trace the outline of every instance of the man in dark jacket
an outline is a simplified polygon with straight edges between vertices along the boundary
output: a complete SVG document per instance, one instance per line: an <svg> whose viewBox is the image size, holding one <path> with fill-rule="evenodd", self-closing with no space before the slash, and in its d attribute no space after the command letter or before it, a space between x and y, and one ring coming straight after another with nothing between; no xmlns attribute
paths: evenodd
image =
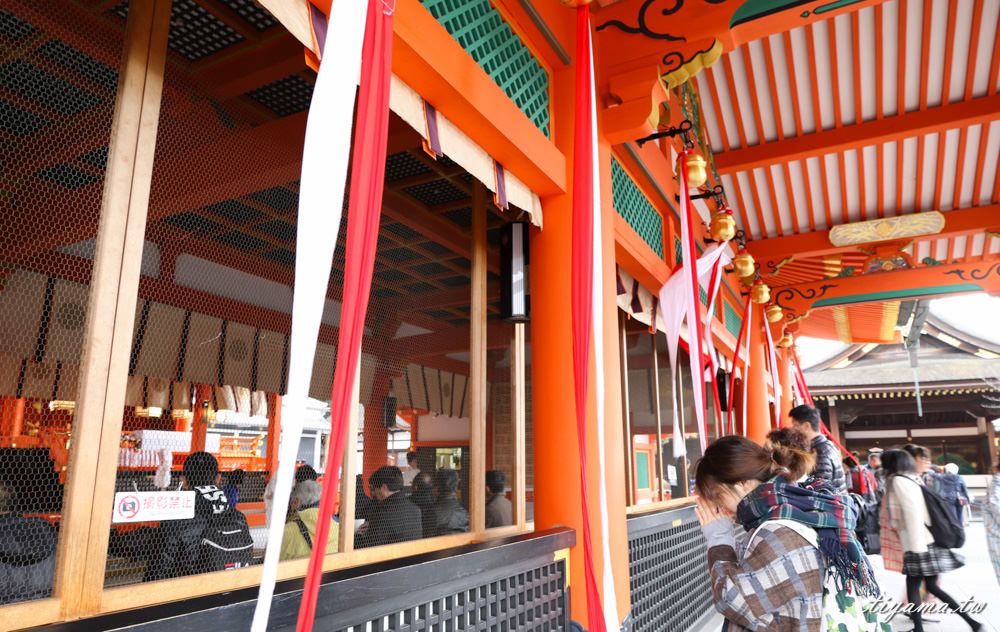
<svg viewBox="0 0 1000 632"><path fill-rule="evenodd" d="M816 456L816 462L812 475L816 477L829 480L836 490L842 493L847 491L845 475L838 450L827 438L820 433L821 420L819 411L814 407L807 405L801 405L792 409L789 413L792 423L800 431L810 440L812 449Z"/></svg>
<svg viewBox="0 0 1000 632"><path fill-rule="evenodd" d="M6 487L0 482L0 605L51 596L56 556L57 536L49 522L41 518L25 517L14 512L14 503Z"/></svg>
<svg viewBox="0 0 1000 632"><path fill-rule="evenodd" d="M154 551L150 553L145 580L150 581L246 566L252 561L253 545L245 517L230 505L225 493L217 486L220 479L217 460L208 452L194 452L184 461L182 477L183 489L195 491L195 516L190 519L162 521L157 529L149 535L149 545ZM214 547L203 544L204 540L223 537L227 541ZM223 550L219 546L227 550L222 559L216 559L215 552Z"/></svg>
<svg viewBox="0 0 1000 632"><path fill-rule="evenodd" d="M512 504L505 496L506 486L506 478L504 472L497 470L488 470L486 474L486 489L485 524L486 528L508 526L512 524Z"/></svg>
<svg viewBox="0 0 1000 632"><path fill-rule="evenodd" d="M422 518L420 509L401 493L403 486L402 472L396 466L382 466L369 477L369 486L374 503L366 523L359 528L355 538L355 548L361 548L396 543L420 538L422 534Z"/></svg>
<svg viewBox="0 0 1000 632"><path fill-rule="evenodd" d="M422 532L424 538L436 536L436 521L434 507L436 500L433 488L433 479L431 473L422 471L416 474L412 482L412 492L409 499L421 510L422 520Z"/></svg>
<svg viewBox="0 0 1000 632"><path fill-rule="evenodd" d="M434 508L436 524L436 535L444 535L467 532L469 531L469 513L459 502L456 497L459 481L458 471L446 468L441 468L435 474L435 491L437 498Z"/></svg>

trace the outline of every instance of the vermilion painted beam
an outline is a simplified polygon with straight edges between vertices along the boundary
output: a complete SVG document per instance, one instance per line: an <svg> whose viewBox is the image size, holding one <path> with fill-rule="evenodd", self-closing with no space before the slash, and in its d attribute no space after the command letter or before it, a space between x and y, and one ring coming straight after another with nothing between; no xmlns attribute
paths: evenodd
<svg viewBox="0 0 1000 632"><path fill-rule="evenodd" d="M777 288L772 294L772 302L781 307L787 320L794 321L807 316L811 310L843 305L852 305L904 299L923 298L979 292L1000 293L1000 256L994 256L982 261L920 266L916 268L824 279L808 283Z"/></svg>
<svg viewBox="0 0 1000 632"><path fill-rule="evenodd" d="M559 193L566 191L566 158L546 136L534 125L418 0L397 0L394 22L394 39L393 72L420 94L426 96L438 111L480 144L493 157L541 196Z"/></svg>
<svg viewBox="0 0 1000 632"><path fill-rule="evenodd" d="M818 156L925 135L934 132L980 124L1000 119L1000 93L975 99L829 130L776 142L715 154L716 167L720 173L732 173Z"/></svg>
<svg viewBox="0 0 1000 632"><path fill-rule="evenodd" d="M847 246L839 247L832 245L829 238L830 230L807 233L747 242L747 248L760 264L762 273L770 272L783 259L790 256L800 259L844 252L854 252L858 246ZM950 238L971 235L1000 227L1000 205L992 205L944 212L945 226L934 238Z"/></svg>
<svg viewBox="0 0 1000 632"><path fill-rule="evenodd" d="M614 218L616 261L632 275L642 285L652 291L658 291L672 273L666 264L642 239L621 216L615 213Z"/></svg>

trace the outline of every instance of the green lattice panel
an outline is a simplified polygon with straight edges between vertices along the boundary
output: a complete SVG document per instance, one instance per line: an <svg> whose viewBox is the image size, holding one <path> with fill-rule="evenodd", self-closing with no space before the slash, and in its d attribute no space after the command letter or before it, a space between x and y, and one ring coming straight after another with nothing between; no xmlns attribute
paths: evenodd
<svg viewBox="0 0 1000 632"><path fill-rule="evenodd" d="M723 301L724 307L724 323L726 328L734 338L738 337L741 326L742 318L728 302Z"/></svg>
<svg viewBox="0 0 1000 632"><path fill-rule="evenodd" d="M663 247L662 218L616 159L612 157L612 183L613 205L615 209L659 257L663 258Z"/></svg>
<svg viewBox="0 0 1000 632"><path fill-rule="evenodd" d="M683 249L681 240L676 237L674 239L674 244L675 256L677 261L677 265L681 265L683 262ZM699 286L700 299L703 305L708 305L708 298L707 291L703 288Z"/></svg>
<svg viewBox="0 0 1000 632"><path fill-rule="evenodd" d="M549 78L545 70L488 0L419 0L524 113L546 136L550 136L549 125Z"/></svg>

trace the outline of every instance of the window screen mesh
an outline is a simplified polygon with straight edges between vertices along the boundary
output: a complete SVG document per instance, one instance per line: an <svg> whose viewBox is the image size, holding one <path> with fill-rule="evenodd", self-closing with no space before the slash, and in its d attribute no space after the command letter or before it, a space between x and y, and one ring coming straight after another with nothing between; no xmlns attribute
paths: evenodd
<svg viewBox="0 0 1000 632"><path fill-rule="evenodd" d="M122 31L101 22L94 10L55 1L5 2L0 10L0 245L0 417L0 573L0 605L51 595L65 484L73 472L69 464L92 267L122 48Z"/></svg>
<svg viewBox="0 0 1000 632"><path fill-rule="evenodd" d="M677 349L676 374L677 386L676 401L678 422L682 421L686 457L674 457L674 407L673 384L666 338L662 332L650 334L647 326L621 313L625 345L623 353L627 371L624 382L628 414L626 425L628 468L631 478L628 498L633 505L647 504L661 499L665 500L689 495L694 465L701 452L687 352L682 348ZM710 385L706 384L705 391L708 410L706 417L706 439L709 444L717 438L714 407ZM657 428L657 406L659 406L659 428ZM654 357L657 369L654 374Z"/></svg>
<svg viewBox="0 0 1000 632"><path fill-rule="evenodd" d="M267 28L269 17L243 3L218 0L174 0L172 11L136 310L130 353L120 452L114 492L118 493L109 541L105 587L251 565L261 560L266 540L270 470L275 461L280 395L286 387L299 180L307 108L315 75L301 64L301 49L283 28ZM299 456L311 468L322 470L316 455L330 429L323 390L317 382L312 389ZM317 375L332 365L339 283L333 283L316 356ZM146 513L146 503L192 503L194 513ZM124 29L128 5L114 5L101 16L108 23ZM118 507L129 496L142 506L141 520L125 520ZM187 493L180 501L160 500L161 490ZM265 62L250 60L269 51ZM284 508L270 512L283 520Z"/></svg>
<svg viewBox="0 0 1000 632"><path fill-rule="evenodd" d="M281 393L286 392L300 169L306 118L315 74L297 66L302 50L283 29L263 29L230 1L187 0L174 4L143 257L148 262L139 285L116 491L143 500L156 490L194 492L194 516L115 524L109 541L107 587L260 563L264 553L268 519L285 521L281 559L307 557L315 533L320 483L343 464L326 462L330 431L330 393L336 363L345 267L346 202L337 241L317 347L291 506L271 507ZM360 415L357 436L349 438L347 451L360 481L353 496L357 549L469 531L471 387L469 383L473 198L474 179L445 155L436 160L423 151L420 136L393 115L390 119L384 198L360 362ZM488 261L487 325L500 332L498 228L511 218L497 210L480 209L487 215ZM487 381L509 380L509 330L489 352ZM336 518L325 549L336 554L343 526ZM193 32L220 32L209 51ZM257 61L265 51L288 51L261 66ZM203 543L217 536L225 555ZM113 9L107 19L121 23L123 11ZM338 496L338 514L347 504Z"/></svg>

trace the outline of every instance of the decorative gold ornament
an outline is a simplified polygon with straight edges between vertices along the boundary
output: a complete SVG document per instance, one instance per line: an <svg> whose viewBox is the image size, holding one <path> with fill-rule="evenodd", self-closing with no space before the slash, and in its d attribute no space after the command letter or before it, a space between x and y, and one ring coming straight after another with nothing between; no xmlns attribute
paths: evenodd
<svg viewBox="0 0 1000 632"><path fill-rule="evenodd" d="M794 342L794 339L791 333L786 331L776 345L782 348L791 348ZM798 351L796 347L795 351L796 355Z"/></svg>
<svg viewBox="0 0 1000 632"><path fill-rule="evenodd" d="M765 311L768 322L774 323L780 321L783 317L783 312L780 306L772 304L765 308Z"/></svg>
<svg viewBox="0 0 1000 632"><path fill-rule="evenodd" d="M751 286L751 298L755 304L765 304L770 301L770 287L766 284L758 280Z"/></svg>
<svg viewBox="0 0 1000 632"><path fill-rule="evenodd" d="M712 218L710 222L710 231L713 240L720 242L728 241L734 237L736 233L736 224L734 219L732 209L726 208L716 213Z"/></svg>
<svg viewBox="0 0 1000 632"><path fill-rule="evenodd" d="M707 180L707 171L706 169L707 163L703 157L696 153L692 152L687 155L685 162L687 179L689 188L695 189L703 185Z"/></svg>
<svg viewBox="0 0 1000 632"><path fill-rule="evenodd" d="M945 226L945 218L940 211L925 211L903 216L870 220L835 226L830 230L829 237L831 244L838 247L924 236L940 233Z"/></svg>
<svg viewBox="0 0 1000 632"><path fill-rule="evenodd" d="M755 273L755 261L752 255L745 249L740 249L732 261L736 275L742 279L751 276Z"/></svg>

